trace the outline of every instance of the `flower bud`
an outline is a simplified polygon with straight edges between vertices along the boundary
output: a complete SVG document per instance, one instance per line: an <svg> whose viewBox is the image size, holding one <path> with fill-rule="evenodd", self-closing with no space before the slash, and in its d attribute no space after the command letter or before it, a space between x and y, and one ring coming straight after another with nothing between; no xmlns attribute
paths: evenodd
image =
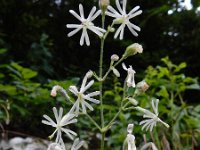
<svg viewBox="0 0 200 150"><path fill-rule="evenodd" d="M134 126L134 124L128 124L127 131L130 135L131 134L133 130Z"/></svg>
<svg viewBox="0 0 200 150"><path fill-rule="evenodd" d="M143 51L142 45L138 44L139 43L135 43L127 47L125 52L123 56L125 58L130 57L128 56L132 56L138 53L142 53Z"/></svg>
<svg viewBox="0 0 200 150"><path fill-rule="evenodd" d="M110 32L114 32L115 30L116 29L110 26L108 26L108 31Z"/></svg>
<svg viewBox="0 0 200 150"><path fill-rule="evenodd" d="M110 0L99 0L99 5L102 11L105 12L107 8L107 7L110 3Z"/></svg>
<svg viewBox="0 0 200 150"><path fill-rule="evenodd" d="M119 56L115 54L114 53L111 57L111 61L118 61L119 60Z"/></svg>
<svg viewBox="0 0 200 150"><path fill-rule="evenodd" d="M147 81L142 80L144 81L142 81L138 83L137 83L136 87L138 91L139 89L139 92L143 93L144 92L149 88L149 85L145 82Z"/></svg>

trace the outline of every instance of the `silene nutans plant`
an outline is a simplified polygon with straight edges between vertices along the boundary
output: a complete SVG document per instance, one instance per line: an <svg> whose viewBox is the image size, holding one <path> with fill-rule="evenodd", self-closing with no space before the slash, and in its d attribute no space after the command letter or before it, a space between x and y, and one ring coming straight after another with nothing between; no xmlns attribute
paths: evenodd
<svg viewBox="0 0 200 150"><path fill-rule="evenodd" d="M59 91L66 99L66 103L71 103L71 110L65 114L63 108L53 108L55 119L51 119L48 115L43 115L42 123L54 128L53 132L49 137L56 140L48 146L48 150L76 150L84 148L86 141L79 139L79 135L70 128L70 125L79 123L79 118L85 115L88 120L98 129L98 133L100 133L99 150L106 150L105 142L107 137L105 137L106 133L110 130L121 113L127 110L136 111L143 115L143 120L139 124L135 125L127 119L127 135L122 144L123 150L131 150L142 149L140 150L150 149L157 150L156 144L150 141L145 141L143 145L139 144L135 139L134 130L134 126L142 126L142 130L152 132L154 128L159 124L164 127L169 128L169 125L162 120L159 116L158 108L159 103L159 99L152 99L150 102L152 109L150 110L140 107L139 103L137 100L137 96L143 93L148 89L149 85L144 81L135 84L135 76L136 72L132 66L123 63L123 61L129 57L142 53L143 49L142 45L135 43L127 47L123 55L121 56L114 54L110 57L110 65L107 70L103 70L104 43L107 37L110 33L114 33L114 39L118 39L123 40L125 29L126 27L134 36L138 36L138 32L140 31L140 27L132 23L133 18L142 14L142 11L139 6L133 7L127 14L127 0L115 0L116 7L111 6L109 0L99 0L99 8L94 6L86 17L83 4L79 4L79 12L72 10L68 10L79 22L79 24L67 24L66 26L70 31L68 37L74 36L77 32L82 32L80 39L80 46L85 45L90 46L90 41L88 33L89 30L98 36L101 41L99 63L99 72L97 73L89 69L88 70L83 79L80 87L73 85L71 85L68 90L56 84L51 91L51 96L56 97ZM110 120L106 120L105 116L104 105L105 103L103 95L105 82L110 74L113 74L120 79L120 73L116 67L122 67L127 74L126 78L124 80L123 89L123 93L121 97L120 104L118 107L118 112ZM71 147L67 146L64 141L63 135L66 135L72 142ZM102 17L102 23L101 27L97 26L93 21L100 16ZM98 91L88 92L95 82L97 82L99 87ZM107 18L113 18L112 24L106 27L105 26L105 19ZM92 111L99 111L99 120L94 119ZM134 94L130 95L129 96L128 91L130 88L134 89ZM111 104L116 105L114 101ZM111 134L109 138L113 138ZM112 150L116 149L113 146Z"/></svg>

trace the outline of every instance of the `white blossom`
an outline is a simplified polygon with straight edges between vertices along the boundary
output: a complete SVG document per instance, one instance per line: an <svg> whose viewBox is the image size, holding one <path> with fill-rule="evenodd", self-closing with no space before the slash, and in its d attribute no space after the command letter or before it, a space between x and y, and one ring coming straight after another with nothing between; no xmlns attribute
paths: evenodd
<svg viewBox="0 0 200 150"><path fill-rule="evenodd" d="M85 115L87 113L86 110L86 108L90 109L91 111L95 110L93 108L87 101L94 102L92 103L99 104L100 102L100 101L91 97L96 96L100 94L100 91L96 91L88 94L84 94L86 91L87 90L94 84L94 80L92 80L87 84L86 85L88 77L88 73L87 73L84 78L82 82L82 84L79 92L76 86L70 86L69 89L76 97L77 95L77 99L72 108L70 111L71 112L76 114L77 115L79 114L80 106L81 104L82 111Z"/></svg>
<svg viewBox="0 0 200 150"><path fill-rule="evenodd" d="M101 10L96 11L96 7L94 6L91 10L88 17L86 18L85 19L84 12L82 4L79 4L79 9L80 15L79 15L74 11L72 10L68 11L82 23L78 24L67 24L67 28L72 28L73 30L69 33L68 34L69 37L73 36L75 34L82 29L82 34L80 39L80 43L81 47L84 43L84 40L86 43L88 47L90 44L89 35L88 37L87 29L91 30L93 32L99 36L100 37L102 37L104 32L106 32L105 30L99 27L94 26L93 22L91 22L101 14Z"/></svg>
<svg viewBox="0 0 200 150"><path fill-rule="evenodd" d="M127 136L126 141L127 139L128 146L128 150L136 150L135 139L135 137L132 133L134 125L133 124L129 124L127 128L128 133Z"/></svg>
<svg viewBox="0 0 200 150"><path fill-rule="evenodd" d="M61 144L63 144L62 136L62 132L64 132L69 138L73 140L73 136L77 136L77 134L73 131L67 128L66 126L70 124L76 123L77 121L77 119L74 119L75 115L69 113L63 116L63 108L60 108L59 111L59 113L55 107L54 106L53 111L56 121L53 121L49 116L45 115L42 116L47 120L42 120L42 124L43 123L47 125L51 126L55 128L55 130L51 136L49 137L52 138L53 138L56 132L57 134L56 141L54 142Z"/></svg>
<svg viewBox="0 0 200 150"><path fill-rule="evenodd" d="M139 27L134 24L130 22L130 19L134 18L136 16L140 15L142 12L143 11L138 9L141 8L138 6L134 7L128 14L126 11L127 0L123 0L123 3L121 8L119 0L115 0L118 11L115 10L112 6L108 6L107 9L106 14L111 17L115 18L114 21L115 24L121 24L119 28L117 30L114 36L115 39L116 37L117 39L118 35L121 41L123 39L125 26L129 27L128 28L134 36L138 36L137 32L135 31L140 31L140 27Z"/></svg>
<svg viewBox="0 0 200 150"><path fill-rule="evenodd" d="M135 85L135 72L136 74L135 69L134 71L131 65L130 65L128 69L124 63L122 63L122 65L123 69L127 71L128 75L127 76L127 82L126 80L127 84L128 87L133 87L134 89Z"/></svg>
<svg viewBox="0 0 200 150"><path fill-rule="evenodd" d="M148 118L144 120L139 123L141 125L143 125L142 130L146 128L146 132L148 130L152 131L154 126L158 125L157 124L157 122L162 122L160 123L164 124L168 129L169 125L161 120L158 116L159 112L158 114L158 105L159 101L158 99L155 100L155 104L153 99L152 102L153 113L148 110L145 109L140 107L136 107L136 109L144 113L143 118Z"/></svg>
<svg viewBox="0 0 200 150"><path fill-rule="evenodd" d="M84 143L84 141L79 141L79 138L76 138L74 141L73 146L72 144L71 150L77 150L81 148L79 147L82 147Z"/></svg>

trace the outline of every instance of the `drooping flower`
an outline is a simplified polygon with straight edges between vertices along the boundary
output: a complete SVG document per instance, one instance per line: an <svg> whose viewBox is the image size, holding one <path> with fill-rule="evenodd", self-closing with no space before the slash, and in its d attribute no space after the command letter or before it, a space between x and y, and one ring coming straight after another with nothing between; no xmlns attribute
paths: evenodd
<svg viewBox="0 0 200 150"><path fill-rule="evenodd" d="M127 71L128 75L127 76L127 82L126 80L127 84L128 87L133 87L134 89L135 85L135 72L136 74L135 69L134 71L131 65L130 65L128 69L124 63L122 63L122 65L123 69Z"/></svg>
<svg viewBox="0 0 200 150"><path fill-rule="evenodd" d="M125 54L124 52L123 56L125 59L129 57L137 54L138 53L142 53L143 52L143 48L142 45L138 44L139 43L135 43L130 45L126 48Z"/></svg>
<svg viewBox="0 0 200 150"><path fill-rule="evenodd" d="M53 111L56 121L53 121L49 116L45 115L42 116L47 120L42 120L42 124L43 123L47 125L51 126L55 128L55 130L51 136L50 134L50 138L53 138L56 132L57 134L57 135L55 143L61 144L62 146L63 142L62 137L62 132L64 132L69 138L73 140L73 136L77 136L77 134L73 131L67 128L66 126L70 124L76 123L77 121L77 119L74 119L75 115L69 113L63 116L63 108L61 108L60 107L59 112L54 106Z"/></svg>
<svg viewBox="0 0 200 150"><path fill-rule="evenodd" d="M71 150L77 150L81 148L79 147L82 147L84 143L84 141L79 141L79 138L76 138L74 141L73 146L72 144Z"/></svg>
<svg viewBox="0 0 200 150"><path fill-rule="evenodd" d="M119 28L117 30L114 36L114 38L117 38L119 35L120 40L122 40L124 35L124 30L127 25L128 28L134 36L138 36L137 32L135 31L140 31L140 27L139 27L134 24L130 22L130 19L134 18L136 16L140 15L142 12L143 11L138 9L141 7L137 6L135 7L128 13L126 13L126 10L127 0L123 0L123 3L121 8L119 0L115 0L118 11L117 11L111 6L109 6L108 5L106 14L111 17L115 18L114 21L115 24L121 24Z"/></svg>
<svg viewBox="0 0 200 150"><path fill-rule="evenodd" d="M64 90L61 86L57 85L56 85L52 88L50 96L51 95L53 97L55 97L56 96L58 91L62 93L63 95L64 96L68 99L70 99L66 91L67 90Z"/></svg>
<svg viewBox="0 0 200 150"><path fill-rule="evenodd" d="M169 125L161 120L158 116L159 112L158 114L158 106L159 100L157 99L154 101L153 99L152 102L153 113L148 110L145 109L140 107L136 107L136 109L144 113L143 118L148 118L144 120L139 123L141 125L143 125L142 130L146 128L146 132L148 130L152 131L153 130L153 126L154 128L157 124L157 122L160 122L168 128L169 128Z"/></svg>
<svg viewBox="0 0 200 150"><path fill-rule="evenodd" d="M126 140L127 140L128 146L128 150L136 150L135 139L135 137L132 133L134 125L133 124L129 124L127 128L127 132L128 132Z"/></svg>
<svg viewBox="0 0 200 150"><path fill-rule="evenodd" d="M100 91L96 91L88 94L84 94L86 91L87 90L94 84L94 80L91 80L87 85L86 82L87 84L87 79L91 77L90 75L89 77L89 71L85 76L82 82L82 84L79 92L76 86L70 86L69 89L73 94L77 96L77 99L72 108L70 111L71 112L76 114L76 116L79 114L80 110L80 106L81 104L82 112L86 114L87 113L86 108L90 109L91 111L95 110L93 108L87 101L94 102L92 103L99 104L100 102L100 101L91 97L96 96L100 94Z"/></svg>
<svg viewBox="0 0 200 150"><path fill-rule="evenodd" d="M100 37L102 37L104 32L106 32L105 30L99 27L94 26L93 22L91 22L101 14L101 10L98 10L96 13L96 7L94 6L91 10L88 17L86 18L85 19L84 12L82 4L79 4L79 9L80 15L79 15L74 11L72 10L68 11L82 23L80 24L66 24L67 28L70 28L75 29L68 33L68 37L70 37L72 36L82 29L82 34L80 39L80 43L81 47L84 43L84 40L86 43L88 47L90 44L89 35L88 37L87 29L91 30L93 32L99 36Z"/></svg>

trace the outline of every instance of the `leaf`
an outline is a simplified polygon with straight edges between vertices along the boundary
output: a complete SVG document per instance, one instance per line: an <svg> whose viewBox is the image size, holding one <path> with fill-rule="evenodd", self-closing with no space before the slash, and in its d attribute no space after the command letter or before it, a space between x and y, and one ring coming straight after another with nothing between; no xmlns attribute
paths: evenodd
<svg viewBox="0 0 200 150"><path fill-rule="evenodd" d="M188 86L187 85L187 89L196 90L200 90L200 85L198 84L193 84Z"/></svg>
<svg viewBox="0 0 200 150"><path fill-rule="evenodd" d="M1 48L0 50L0 54L3 54L7 52L7 49Z"/></svg>

